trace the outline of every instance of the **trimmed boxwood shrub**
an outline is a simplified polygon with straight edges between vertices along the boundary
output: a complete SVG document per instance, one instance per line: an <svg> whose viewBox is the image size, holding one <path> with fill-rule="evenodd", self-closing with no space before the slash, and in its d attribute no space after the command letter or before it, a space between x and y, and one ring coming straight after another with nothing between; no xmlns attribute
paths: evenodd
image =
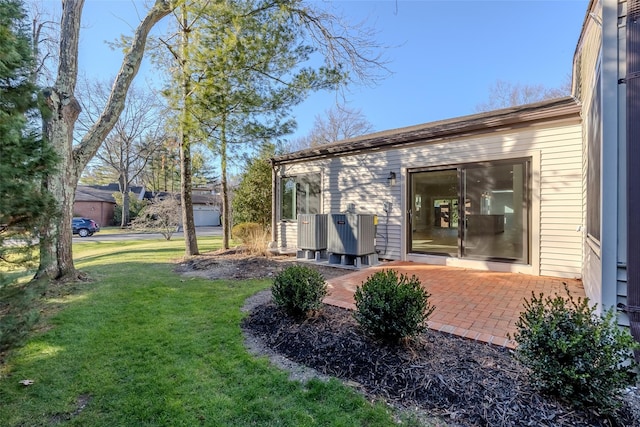
<svg viewBox="0 0 640 427"><path fill-rule="evenodd" d="M541 392L558 397L578 406L595 406L608 413L619 405L618 392L629 383L630 379L632 351L637 345L627 330L621 328L617 325L614 311L610 310L602 316L597 315L595 306L590 307L588 298L574 300L566 286L567 298L557 295L545 298L541 293L537 298L533 292L531 301L525 300L524 309L516 323L517 331L514 337L518 344L516 355L530 370L530 382Z"/></svg>
<svg viewBox="0 0 640 427"><path fill-rule="evenodd" d="M410 278L403 274L398 277L397 273L393 270L382 270L372 275L363 283L362 287L357 287L355 294L355 304L357 309L354 314L356 320L365 331L375 337L388 342L396 342L403 338L414 336L426 330L426 322L435 309L429 302L430 294L422 287L419 279L415 275Z"/></svg>
<svg viewBox="0 0 640 427"><path fill-rule="evenodd" d="M276 305L290 315L296 317L305 317L311 312L319 310L322 304L322 300L327 294L327 286L324 277L315 269L305 266L294 265L286 268L281 272L276 275L272 289L273 299Z"/></svg>

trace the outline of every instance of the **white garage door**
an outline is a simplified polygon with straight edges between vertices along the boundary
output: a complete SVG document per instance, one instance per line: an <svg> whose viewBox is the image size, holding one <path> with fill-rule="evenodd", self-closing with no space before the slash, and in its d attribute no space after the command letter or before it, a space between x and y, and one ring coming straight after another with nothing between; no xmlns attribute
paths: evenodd
<svg viewBox="0 0 640 427"><path fill-rule="evenodd" d="M196 227L201 226L220 226L220 214L217 209L207 206L193 206L194 216L194 222Z"/></svg>

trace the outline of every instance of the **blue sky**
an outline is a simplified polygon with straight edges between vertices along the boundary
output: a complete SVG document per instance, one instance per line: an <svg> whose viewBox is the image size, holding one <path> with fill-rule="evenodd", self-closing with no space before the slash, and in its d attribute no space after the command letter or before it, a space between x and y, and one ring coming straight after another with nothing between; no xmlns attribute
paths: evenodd
<svg viewBox="0 0 640 427"><path fill-rule="evenodd" d="M589 0L415 1L377 1L353 0L332 2L338 10L342 9L347 19L357 22L367 19L368 23L379 32L377 38L381 44L394 47L385 52L393 74L375 87L352 87L347 94L350 108L360 109L376 130L390 129L475 113L477 105L488 100L490 86L498 80L524 84L540 84L550 87L560 87L570 74L573 55ZM108 79L116 74L120 65L121 54L110 50L104 41L116 39L120 33L131 34L145 9L142 1L120 0L88 0L85 5L81 35L80 68L89 78ZM312 126L315 116L322 113L337 101L334 93L317 93L293 111L299 127L294 137L306 134ZM153 78L154 72L147 63L135 83L143 85L145 79Z"/></svg>

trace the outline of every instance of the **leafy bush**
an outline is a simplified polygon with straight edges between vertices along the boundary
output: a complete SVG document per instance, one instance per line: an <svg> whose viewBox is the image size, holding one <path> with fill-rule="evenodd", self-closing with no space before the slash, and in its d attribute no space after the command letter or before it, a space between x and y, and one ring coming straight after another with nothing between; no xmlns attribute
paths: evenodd
<svg viewBox="0 0 640 427"><path fill-rule="evenodd" d="M392 342L419 334L427 328L426 322L435 309L429 302L430 294L422 287L419 279L415 275L410 278L403 274L399 277L394 270L382 270L369 277L361 287L357 287L355 294L356 311L354 315L361 327L370 334L385 341Z"/></svg>
<svg viewBox="0 0 640 427"><path fill-rule="evenodd" d="M275 277L272 289L272 293L274 301L278 307L282 309L290 315L296 317L304 317L311 311L317 311L321 306L323 298L327 295L327 286L324 277L315 269L305 266L290 266L285 269Z"/></svg>
<svg viewBox="0 0 640 427"><path fill-rule="evenodd" d="M233 217L238 223L249 222L259 223L265 228L271 223L272 199L272 187L271 183L272 175L272 170L270 159L275 156L275 146L268 144L261 149L257 157L248 159L238 185L235 189L232 201Z"/></svg>
<svg viewBox="0 0 640 427"><path fill-rule="evenodd" d="M595 314L595 307L590 307L588 298L574 300L565 285L568 297L564 298L556 294L555 298L532 295L531 301L525 300L525 308L516 323L517 331L514 337L518 344L516 355L527 366L531 369L530 378L534 386L543 392L561 398L579 406L595 405L606 411L614 409L617 405L617 392L628 383L631 366L625 366L636 344L628 331L622 329L616 324L615 313L611 310L601 317Z"/></svg>

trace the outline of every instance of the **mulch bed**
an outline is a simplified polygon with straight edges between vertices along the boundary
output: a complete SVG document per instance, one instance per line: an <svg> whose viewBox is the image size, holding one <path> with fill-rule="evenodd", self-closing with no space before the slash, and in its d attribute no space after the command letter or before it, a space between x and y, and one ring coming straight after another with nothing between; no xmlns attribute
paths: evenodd
<svg viewBox="0 0 640 427"><path fill-rule="evenodd" d="M577 410L560 402L540 395L528 385L525 368L517 362L510 351L446 334L430 331L413 340L397 346L387 345L374 341L362 334L350 311L326 305L317 316L299 323L278 310L271 301L253 308L243 325L245 332L260 340L269 348L293 361L315 369L320 373L338 378L359 389L371 399L382 399L398 408L415 408L442 419L453 426L633 426L634 422L630 409L625 406L617 412L615 420L601 417L594 411Z"/></svg>

